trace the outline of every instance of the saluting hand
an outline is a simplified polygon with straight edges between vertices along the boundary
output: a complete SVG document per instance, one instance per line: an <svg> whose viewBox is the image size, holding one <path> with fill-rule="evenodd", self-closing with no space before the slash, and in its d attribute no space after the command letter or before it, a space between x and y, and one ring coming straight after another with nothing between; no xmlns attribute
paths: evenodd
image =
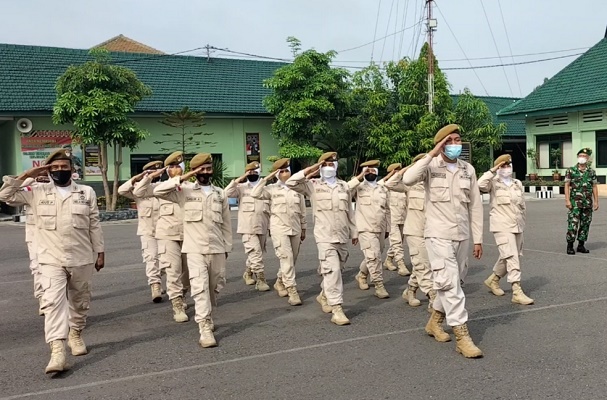
<svg viewBox="0 0 607 400"><path fill-rule="evenodd" d="M503 162L497 163L499 164L490 169L491 172L494 173L500 168L501 168L501 166L505 164L505 161L501 161Z"/></svg>
<svg viewBox="0 0 607 400"><path fill-rule="evenodd" d="M147 176L152 179L158 178L159 177L166 171L167 167L164 167L153 172L147 173Z"/></svg>
<svg viewBox="0 0 607 400"><path fill-rule="evenodd" d="M444 146L449 139L450 137L450 135L449 135L443 139L443 140L436 144L434 148L429 152L427 153L433 157L436 157L440 155Z"/></svg>
<svg viewBox="0 0 607 400"><path fill-rule="evenodd" d="M36 178L43 173L45 173L49 170L50 166L51 165L45 165L43 166L35 167L28 170L23 173L19 178Z"/></svg>
<svg viewBox="0 0 607 400"><path fill-rule="evenodd" d="M317 163L309 167L304 170L304 174L306 175L306 179L310 179L318 175L319 175L320 170L322 163Z"/></svg>
<svg viewBox="0 0 607 400"><path fill-rule="evenodd" d="M273 179L279 174L280 170L278 169L268 175L268 176L264 179L268 181Z"/></svg>
<svg viewBox="0 0 607 400"><path fill-rule="evenodd" d="M201 166L197 168L196 168L181 176L180 177L180 182L183 182L188 180L202 170L202 166Z"/></svg>

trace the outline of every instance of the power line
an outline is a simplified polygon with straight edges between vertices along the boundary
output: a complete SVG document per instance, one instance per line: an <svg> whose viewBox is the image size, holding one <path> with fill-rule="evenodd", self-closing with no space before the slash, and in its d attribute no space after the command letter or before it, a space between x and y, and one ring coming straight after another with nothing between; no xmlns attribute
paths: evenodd
<svg viewBox="0 0 607 400"><path fill-rule="evenodd" d="M582 48L577 48L558 50L530 53L515 55L510 56L512 57L523 57L539 55L552 54L566 52L582 50L588 50L590 47L580 47ZM446 59L440 61L442 62L454 62L458 61L477 60L487 60L499 58L500 57L491 56L489 57L465 58L461 59Z"/></svg>
<svg viewBox="0 0 607 400"><path fill-rule="evenodd" d="M400 30L392 33L386 36L375 39L374 40L354 47L342 50L337 51L337 53L343 53L349 51L355 50L373 44L386 38L389 37L393 36L410 29L414 28L419 25L423 21L417 21L419 22L414 25L410 26Z"/></svg>
<svg viewBox="0 0 607 400"><path fill-rule="evenodd" d="M398 24L399 8L399 3L397 0L396 5L396 14L395 19L394 26L395 32L398 28ZM397 41L397 39L395 36L393 39L392 59L393 61L395 57L396 39Z"/></svg>
<svg viewBox="0 0 607 400"><path fill-rule="evenodd" d="M395 0L392 0L389 16L386 27L385 38L383 43L382 50L380 58L380 64L383 60L383 57L386 44L387 40L387 34L389 29L392 13L394 6Z"/></svg>
<svg viewBox="0 0 607 400"><path fill-rule="evenodd" d="M514 58L512 56L512 49L507 28L505 22L504 14L503 13L500 0L497 0L498 5L503 25L506 35L508 45L511 57L513 62L514 62ZM520 84L520 80L518 74L516 66L514 66L514 70L520 95L522 96L522 92Z"/></svg>
<svg viewBox="0 0 607 400"><path fill-rule="evenodd" d="M376 39L378 25L380 12L381 6L381 0L380 0L378 5L378 9L376 18L376 22L373 41L367 44L349 49L343 50L340 52L344 52L363 47L369 44L373 44L372 50L371 53L371 63L373 60L374 50Z"/></svg>
<svg viewBox="0 0 607 400"><path fill-rule="evenodd" d="M479 0L481 4L484 15L486 19L493 42L496 49L496 51L500 60L500 63L503 63L499 50L490 22L484 6L483 0ZM513 95L512 87L511 87L506 71L505 67L503 67L503 72L506 79L507 84L510 91L511 95Z"/></svg>
<svg viewBox="0 0 607 400"><path fill-rule="evenodd" d="M406 26L406 22L409 4L409 0L405 0L405 6L403 18L401 28L403 28ZM402 47L404 39L404 31L402 31L400 37L399 48L398 57L399 61L401 59L402 51Z"/></svg>
<svg viewBox="0 0 607 400"><path fill-rule="evenodd" d="M454 70L485 69L490 68L510 66L531 64L536 63L554 60L577 56L584 54L585 53L578 53L574 54L555 57L533 60L511 63L499 64L478 66L462 67L454 67L440 68L443 70Z"/></svg>

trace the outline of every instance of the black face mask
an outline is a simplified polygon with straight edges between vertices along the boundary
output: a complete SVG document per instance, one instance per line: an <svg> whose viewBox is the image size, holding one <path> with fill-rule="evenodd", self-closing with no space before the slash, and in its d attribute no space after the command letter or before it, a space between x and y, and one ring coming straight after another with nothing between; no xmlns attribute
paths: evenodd
<svg viewBox="0 0 607 400"><path fill-rule="evenodd" d="M376 180L377 179L377 175L375 174L368 174L363 177L367 180L367 181L372 182Z"/></svg>
<svg viewBox="0 0 607 400"><path fill-rule="evenodd" d="M198 181L201 185L208 185L210 182L212 175L213 174L207 173L203 173L201 174L197 174L196 177Z"/></svg>
<svg viewBox="0 0 607 400"><path fill-rule="evenodd" d="M52 179L57 185L62 186L66 185L70 180L72 175L72 171L70 170L59 170L57 171L51 171L50 174Z"/></svg>
<svg viewBox="0 0 607 400"><path fill-rule="evenodd" d="M247 175L247 178L249 182L254 182L258 181L259 177L259 175Z"/></svg>

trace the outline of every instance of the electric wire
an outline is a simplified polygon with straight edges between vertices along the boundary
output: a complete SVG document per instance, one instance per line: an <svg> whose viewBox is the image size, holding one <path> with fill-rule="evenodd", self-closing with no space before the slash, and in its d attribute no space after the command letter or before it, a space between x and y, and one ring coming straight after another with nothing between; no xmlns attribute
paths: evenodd
<svg viewBox="0 0 607 400"><path fill-rule="evenodd" d="M501 5L501 1L497 0L498 6L500 13L504 29L506 36L509 49L512 61L514 62L514 58L512 55L513 53L505 20L503 12ZM520 95L522 96L522 92L518 72L516 66L513 66L514 70Z"/></svg>
<svg viewBox="0 0 607 400"><path fill-rule="evenodd" d="M385 35L386 38L383 43L380 59L380 64L383 60L384 52L387 40L388 30L389 32L390 23L394 6L395 0L392 0L389 16L386 26L386 30Z"/></svg>
<svg viewBox="0 0 607 400"><path fill-rule="evenodd" d="M377 31L378 27L381 4L382 0L379 0L378 8L377 12L375 29L374 33L374 37L373 41L367 44L349 49L343 50L340 52L344 52L356 49L365 46L369 44L373 44L371 52L371 62L373 62L374 50L376 39Z"/></svg>
<svg viewBox="0 0 607 400"><path fill-rule="evenodd" d="M490 32L496 51L500 60L500 63L503 63L497 42L494 35L486 10L484 6L483 0L479 0ZM510 91L511 95L513 95L513 93L505 67L503 67L503 72L506 79L507 85Z"/></svg>

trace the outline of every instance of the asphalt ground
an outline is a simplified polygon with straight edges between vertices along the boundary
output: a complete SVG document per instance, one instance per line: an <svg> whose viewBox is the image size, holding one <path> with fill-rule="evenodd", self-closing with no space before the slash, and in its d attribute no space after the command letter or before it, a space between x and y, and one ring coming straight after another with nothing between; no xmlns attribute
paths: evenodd
<svg viewBox="0 0 607 400"><path fill-rule="evenodd" d="M353 324L341 327L330 323L330 314L323 314L314 298L319 293L316 249L311 232L303 246L297 268L297 279L304 306L291 307L273 291L260 294L241 280L245 256L238 235L228 262L228 283L221 296L215 319L218 348L202 349L198 344L198 328L193 319L193 301L188 299L191 322L180 324L173 322L169 302L151 303L134 223L104 224L107 268L94 276L92 306L84 337L90 354L69 359L72 369L52 376L43 374L50 355L44 340L43 318L38 316L29 273L23 225L7 223L0 226L0 399L38 398L45 399L295 399L605 399L607 386L605 367L607 320L605 211L594 214L587 255L565 255L566 212L562 199L529 201L523 265L523 288L536 302L532 307L511 304L509 284L501 283L507 295L497 298L482 285L498 255L492 236L488 231L487 204L484 255L480 261L472 259L465 288L471 335L484 353L484 359L468 360L455 352L455 342L437 343L422 330L429 316L425 299L419 308L410 308L400 297L407 279L385 270L386 286L392 297L384 301L373 297L373 289L360 291L353 280L363 253L353 246L345 273L345 311ZM264 257L272 285L278 264L272 250Z"/></svg>

